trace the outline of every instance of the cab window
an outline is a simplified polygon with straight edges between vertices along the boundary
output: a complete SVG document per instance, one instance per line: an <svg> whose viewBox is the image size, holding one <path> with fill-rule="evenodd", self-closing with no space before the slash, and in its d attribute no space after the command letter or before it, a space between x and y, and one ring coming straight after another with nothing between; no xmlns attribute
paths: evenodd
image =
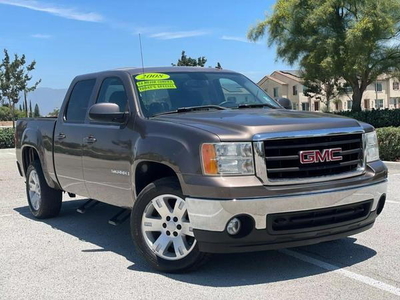
<svg viewBox="0 0 400 300"><path fill-rule="evenodd" d="M121 113L127 111L127 96L125 88L121 79L115 77L111 77L105 79L102 84L96 103L114 103L118 105Z"/></svg>
<svg viewBox="0 0 400 300"><path fill-rule="evenodd" d="M82 123L84 122L88 106L93 90L96 80L94 79L87 80L83 80L76 83L73 89L68 102L66 109L65 117L66 121L71 122L78 123Z"/></svg>

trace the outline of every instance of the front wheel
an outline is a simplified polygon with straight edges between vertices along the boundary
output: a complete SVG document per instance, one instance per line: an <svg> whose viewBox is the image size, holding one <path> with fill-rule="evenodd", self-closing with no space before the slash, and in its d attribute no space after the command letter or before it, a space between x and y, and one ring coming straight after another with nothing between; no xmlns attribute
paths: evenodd
<svg viewBox="0 0 400 300"><path fill-rule="evenodd" d="M173 178L164 178L156 181L148 185L139 195L135 203L131 216L131 231L134 242L150 264L158 270L168 272L181 272L195 269L205 262L209 255L199 251L197 243L193 233L185 201L178 182Z"/></svg>

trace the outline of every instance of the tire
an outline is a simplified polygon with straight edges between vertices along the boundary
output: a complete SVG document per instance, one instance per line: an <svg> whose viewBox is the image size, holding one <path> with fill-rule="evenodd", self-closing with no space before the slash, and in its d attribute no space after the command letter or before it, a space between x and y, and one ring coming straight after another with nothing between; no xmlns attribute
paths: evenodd
<svg viewBox="0 0 400 300"><path fill-rule="evenodd" d="M174 177L157 180L145 187L139 195L132 210L130 224L132 237L136 246L153 268L163 272L174 273L181 272L185 272L196 269L206 262L211 254L199 252L198 245L190 226L190 222L184 201L185 198L182 193L178 182Z"/></svg>
<svg viewBox="0 0 400 300"><path fill-rule="evenodd" d="M41 219L49 218L54 217L58 215L60 211L62 202L62 191L54 189L48 186L44 176L42 168L40 162L36 160L32 162L29 166L27 170L26 177L26 186L27 198L30 209L34 217Z"/></svg>

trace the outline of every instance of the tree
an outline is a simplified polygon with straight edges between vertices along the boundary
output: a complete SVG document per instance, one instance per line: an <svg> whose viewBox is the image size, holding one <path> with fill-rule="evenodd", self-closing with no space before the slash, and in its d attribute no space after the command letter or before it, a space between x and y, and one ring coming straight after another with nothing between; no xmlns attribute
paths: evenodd
<svg viewBox="0 0 400 300"><path fill-rule="evenodd" d="M40 112L38 104L35 104L34 108L33 117L38 118L36 117L40 117Z"/></svg>
<svg viewBox="0 0 400 300"><path fill-rule="evenodd" d="M197 60L193 58L186 56L185 51L182 51L181 56L180 60L179 58L177 64L171 63L172 66L195 66L204 67L207 61L207 60L204 56L202 57L197 58Z"/></svg>
<svg viewBox="0 0 400 300"><path fill-rule="evenodd" d="M4 57L0 65L0 89L2 97L6 98L12 111L12 115L14 116L14 107L18 102L20 93L30 91L35 89L40 82L40 80L30 87L28 85L32 78L29 73L35 69L36 62L32 61L31 63L27 64L26 59L24 54L20 56L16 54L14 55L14 59L11 61L8 51L4 48ZM15 118L13 118L13 127L15 127Z"/></svg>
<svg viewBox="0 0 400 300"><path fill-rule="evenodd" d="M59 108L55 108L52 112L49 113L49 116L54 117L58 117L59 112Z"/></svg>
<svg viewBox="0 0 400 300"><path fill-rule="evenodd" d="M248 36L249 40L258 41L268 32L270 46L277 45L277 57L292 65L296 63L307 73L310 66L318 67L327 72L332 79L343 78L352 88L353 111L360 111L362 96L367 87L377 79L378 75L395 71L400 68L400 46L396 39L400 34L400 1L396 0L377 1L373 0L278 0L274 9L273 14L250 29ZM318 77L318 73L311 73Z"/></svg>
<svg viewBox="0 0 400 300"><path fill-rule="evenodd" d="M32 104L30 100L29 103L29 112L28 117L31 117L29 118L33 117L32 106Z"/></svg>

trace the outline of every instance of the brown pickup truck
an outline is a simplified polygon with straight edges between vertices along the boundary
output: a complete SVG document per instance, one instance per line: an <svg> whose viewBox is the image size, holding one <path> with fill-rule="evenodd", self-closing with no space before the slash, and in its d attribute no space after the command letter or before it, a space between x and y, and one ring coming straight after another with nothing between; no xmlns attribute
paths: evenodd
<svg viewBox="0 0 400 300"><path fill-rule="evenodd" d="M172 272L194 269L203 263L211 253L220 253L254 251L312 244L346 237L370 229L385 205L387 178L387 169L379 158L376 134L372 126L358 121L329 114L287 110L246 77L232 71L204 68L169 67L165 68L127 68L78 76L73 80L57 118L22 119L17 122L16 139L17 164L21 175L25 176L28 202L33 215L38 218L54 217L60 212L63 192L86 197L130 210L130 223L133 240L150 264L159 270Z"/></svg>

